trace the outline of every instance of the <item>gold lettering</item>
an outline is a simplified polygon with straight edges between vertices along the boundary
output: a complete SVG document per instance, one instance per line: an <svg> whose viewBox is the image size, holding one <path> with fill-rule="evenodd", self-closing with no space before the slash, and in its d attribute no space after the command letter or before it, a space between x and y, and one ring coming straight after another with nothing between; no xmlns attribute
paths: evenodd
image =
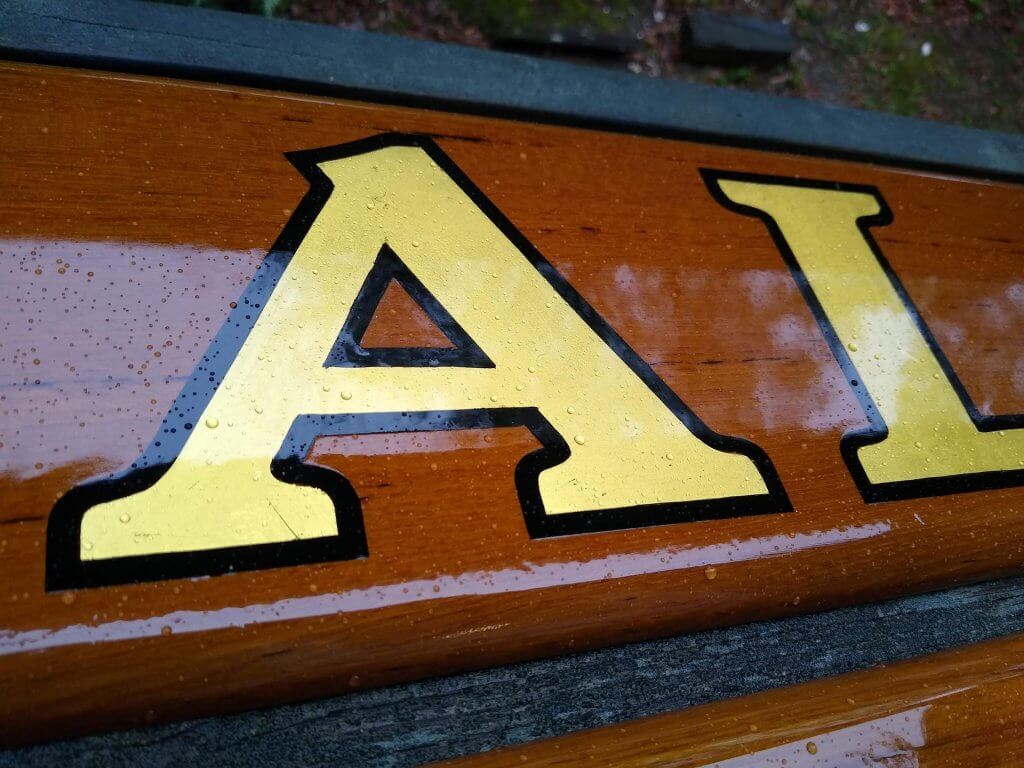
<svg viewBox="0 0 1024 768"><path fill-rule="evenodd" d="M750 505L774 497L762 472L772 470L755 446L709 432L647 368L647 382L627 360L621 340L602 338L603 323L591 309L570 306L572 291L531 262L524 251L439 163L445 159L409 142L318 162L316 171L330 180L330 192L172 464L149 488L87 508L82 519L79 555L82 561L207 550L339 536L335 506L322 488L282 481L270 469L297 420L310 414L368 418L381 414L448 414L535 410L558 438L564 458L540 470L537 484L544 517L551 518L578 513L715 500ZM369 274L386 245L486 356L487 365L387 366L325 364Z"/></svg>
<svg viewBox="0 0 1024 768"><path fill-rule="evenodd" d="M1024 460L1024 429L1000 429L1007 417L979 417L906 292L865 230L870 224L887 224L891 216L876 190L707 171L704 175L711 189L727 207L765 220L794 272L836 356L848 374L873 425L870 429L843 437L845 455L867 501L908 497L1024 482L1018 473Z"/></svg>

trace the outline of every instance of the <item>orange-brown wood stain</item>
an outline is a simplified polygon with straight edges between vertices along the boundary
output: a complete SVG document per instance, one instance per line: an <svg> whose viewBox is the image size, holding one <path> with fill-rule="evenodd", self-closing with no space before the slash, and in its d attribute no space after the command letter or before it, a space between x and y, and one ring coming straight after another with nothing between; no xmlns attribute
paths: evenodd
<svg viewBox="0 0 1024 768"><path fill-rule="evenodd" d="M1007 575L1024 564L1024 488L867 505L862 501L838 453L841 434L868 423L763 224L722 209L704 188L697 169L708 167L876 185L896 219L873 233L983 413L1024 413L1024 188L799 156L210 85L17 64L0 64L0 361L0 690L0 742L14 743L254 707L667 634L826 608ZM787 514L530 540L512 481L515 464L537 444L526 429L320 438L310 460L345 473L362 499L370 556L362 560L51 594L44 591L45 525L55 500L77 483L129 465L138 456L308 186L283 153L352 141L386 131L427 133L713 431L751 439L769 454L795 507ZM376 318L375 344L402 345L410 333L398 299Z"/></svg>

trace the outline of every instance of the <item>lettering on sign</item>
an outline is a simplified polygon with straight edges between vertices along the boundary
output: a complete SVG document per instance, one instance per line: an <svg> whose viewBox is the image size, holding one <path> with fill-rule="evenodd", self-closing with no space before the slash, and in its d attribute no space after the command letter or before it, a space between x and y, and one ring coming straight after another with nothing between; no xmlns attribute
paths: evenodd
<svg viewBox="0 0 1024 768"><path fill-rule="evenodd" d="M702 172L714 197L729 209L764 220L871 425L842 436L841 453L865 501L878 502L1024 484L1024 415L985 416L978 410L905 289L867 230L890 223L893 215L877 190L870 187L710 171Z"/></svg>
<svg viewBox="0 0 1024 768"><path fill-rule="evenodd" d="M168 413L155 439L128 471L75 487L56 503L48 527L47 588L58 589L366 557L368 553L359 500L344 476L303 461L317 436L526 426L543 446L518 463L515 478L526 528L533 538L787 511L789 502L768 456L748 440L716 434L640 358L428 138L387 135L342 146L291 155L290 159L310 182L310 190ZM365 349L361 343L378 302L391 282L399 283L443 333L450 345L424 349Z"/></svg>
<svg viewBox="0 0 1024 768"><path fill-rule="evenodd" d="M700 403L684 403L557 272L431 140L415 136L389 135L289 156L311 188L178 397L149 447L129 469L73 488L55 504L48 527L47 588L61 589L370 557L357 493L340 473L305 462L314 441L322 436L526 426L543 447L522 457L514 473L525 529L535 538L789 511L789 500L767 454L745 438L717 434L699 419ZM982 416L868 230L893 220L887 204L873 187L702 170L711 195L729 210L763 220L868 418L868 426L843 435L839 448L865 502L878 502L1024 484L1024 415ZM389 287L398 285L432 322L442 343L428 347L375 347L364 338Z"/></svg>

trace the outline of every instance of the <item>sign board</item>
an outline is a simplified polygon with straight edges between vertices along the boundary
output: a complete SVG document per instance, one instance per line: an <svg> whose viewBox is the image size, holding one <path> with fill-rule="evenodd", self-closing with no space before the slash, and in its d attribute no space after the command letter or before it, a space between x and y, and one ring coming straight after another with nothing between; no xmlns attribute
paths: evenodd
<svg viewBox="0 0 1024 768"><path fill-rule="evenodd" d="M10 63L0 68L3 379L0 448L0 682L0 734L17 741L251 707L659 635L847 604L1018 572L1024 556L1024 280L1024 190L1019 185L792 154L152 78Z"/></svg>

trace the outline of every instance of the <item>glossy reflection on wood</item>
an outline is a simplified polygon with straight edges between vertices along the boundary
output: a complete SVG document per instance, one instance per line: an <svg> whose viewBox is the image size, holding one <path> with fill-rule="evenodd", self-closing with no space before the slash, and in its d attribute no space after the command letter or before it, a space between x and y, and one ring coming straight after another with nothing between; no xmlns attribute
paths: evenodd
<svg viewBox="0 0 1024 768"><path fill-rule="evenodd" d="M841 768L871 765L922 768L951 768L965 766L1013 768L1024 764L1024 637L1019 635L911 661L643 719L438 764L454 768L517 766L613 766L617 768L763 768L788 767Z"/></svg>
<svg viewBox="0 0 1024 768"><path fill-rule="evenodd" d="M711 197L698 170L710 168L874 185L893 209L894 221L872 232L979 409L986 414L1024 413L1024 287L1021 280L1024 191L1020 187L804 157L198 84L13 64L0 66L0 264L2 387L0 399L0 689L0 741L18 742L264 705L695 629L819 609L1010 574L1024 563L1024 490L1016 487L865 505L838 450L842 434L868 425L865 414L763 223L727 210ZM200 578L45 592L46 521L57 499L77 484L129 467L141 454L309 187L284 154L391 132L428 134L609 325L713 431L755 442L769 457L794 508L790 513L530 539L513 480L516 464L539 443L526 427L318 438L307 461L344 474L361 500L369 557ZM385 347L446 345L400 296L385 296L365 343Z"/></svg>

